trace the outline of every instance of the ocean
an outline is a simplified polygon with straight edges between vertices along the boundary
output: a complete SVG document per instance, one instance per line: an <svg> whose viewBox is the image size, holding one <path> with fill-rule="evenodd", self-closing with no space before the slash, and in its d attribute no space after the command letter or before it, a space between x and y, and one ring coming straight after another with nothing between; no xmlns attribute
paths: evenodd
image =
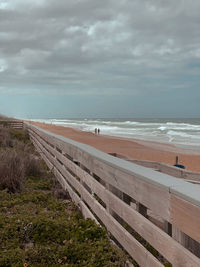
<svg viewBox="0 0 200 267"><path fill-rule="evenodd" d="M64 126L71 127L84 131L93 132L95 128L99 128L102 135L107 135L120 137L127 138L133 138L137 139L157 142L174 144L178 146L190 149L200 150L200 118L178 118L160 119L156 118L152 119L133 119L128 118L120 119L114 118L91 119L87 118L83 119L78 118L76 119L56 119L52 118L50 119L32 119L35 121Z"/></svg>

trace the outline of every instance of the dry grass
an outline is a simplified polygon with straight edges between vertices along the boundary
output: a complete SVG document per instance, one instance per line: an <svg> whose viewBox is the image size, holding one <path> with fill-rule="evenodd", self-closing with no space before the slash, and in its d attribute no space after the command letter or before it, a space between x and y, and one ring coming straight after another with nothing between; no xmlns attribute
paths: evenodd
<svg viewBox="0 0 200 267"><path fill-rule="evenodd" d="M13 140L11 138L9 130L6 128L1 128L0 131L0 148L14 147L13 146Z"/></svg>
<svg viewBox="0 0 200 267"><path fill-rule="evenodd" d="M40 160L35 154L34 148L29 139L26 131L4 128L0 129L0 190L5 189L12 193L19 192L23 189L23 181L25 176L35 176L40 175L41 171Z"/></svg>
<svg viewBox="0 0 200 267"><path fill-rule="evenodd" d="M26 157L24 161L25 161L25 175L28 176L37 176L41 175L41 160L36 156L32 154L29 154L28 157Z"/></svg>
<svg viewBox="0 0 200 267"><path fill-rule="evenodd" d="M25 171L24 158L20 155L14 150L7 149L5 150L0 151L0 190L6 189L10 192L15 193L15 192L19 192L22 190L22 186L25 173Z"/></svg>

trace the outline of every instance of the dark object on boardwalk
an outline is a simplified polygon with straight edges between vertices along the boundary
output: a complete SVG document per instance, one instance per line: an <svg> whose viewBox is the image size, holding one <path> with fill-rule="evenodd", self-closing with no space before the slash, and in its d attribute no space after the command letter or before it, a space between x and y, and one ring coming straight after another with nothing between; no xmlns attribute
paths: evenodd
<svg viewBox="0 0 200 267"><path fill-rule="evenodd" d="M176 164L172 166L178 167L184 169L185 169L185 166L184 165Z"/></svg>
<svg viewBox="0 0 200 267"><path fill-rule="evenodd" d="M183 169L185 169L185 166L180 164L178 164L178 156L176 156L176 161L174 165L173 166Z"/></svg>

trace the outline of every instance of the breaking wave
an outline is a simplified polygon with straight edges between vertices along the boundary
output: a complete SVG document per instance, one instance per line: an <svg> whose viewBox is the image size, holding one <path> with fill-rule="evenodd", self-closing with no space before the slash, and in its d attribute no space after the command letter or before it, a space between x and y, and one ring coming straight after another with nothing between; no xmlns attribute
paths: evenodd
<svg viewBox="0 0 200 267"><path fill-rule="evenodd" d="M101 134L108 135L117 136L127 138L134 138L161 142L168 143L195 145L200 147L200 119L135 119L90 119L86 118L82 119L56 119L33 119L36 121L69 127L71 127L85 131L94 132L94 128L100 128Z"/></svg>

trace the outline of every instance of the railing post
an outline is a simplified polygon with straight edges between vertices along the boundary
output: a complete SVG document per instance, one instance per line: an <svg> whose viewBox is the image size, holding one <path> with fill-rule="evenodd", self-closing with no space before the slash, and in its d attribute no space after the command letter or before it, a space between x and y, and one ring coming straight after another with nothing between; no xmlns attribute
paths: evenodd
<svg viewBox="0 0 200 267"><path fill-rule="evenodd" d="M176 227L173 225L172 226L172 236L174 239L185 247L186 243L186 235Z"/></svg>
<svg viewBox="0 0 200 267"><path fill-rule="evenodd" d="M147 208L142 204L138 202L136 202L136 210L145 217L147 217Z"/></svg>
<svg viewBox="0 0 200 267"><path fill-rule="evenodd" d="M113 213L111 209L110 210L110 205L109 202L106 206L106 209L108 213L112 215ZM105 186L108 191L110 191L110 187L109 183L106 182Z"/></svg>
<svg viewBox="0 0 200 267"><path fill-rule="evenodd" d="M167 234L171 236L172 236L172 224L167 221L165 221L164 224L164 229Z"/></svg>
<svg viewBox="0 0 200 267"><path fill-rule="evenodd" d="M200 257L200 243L197 242L176 227L172 225L172 237L183 246L188 249L197 256Z"/></svg>

